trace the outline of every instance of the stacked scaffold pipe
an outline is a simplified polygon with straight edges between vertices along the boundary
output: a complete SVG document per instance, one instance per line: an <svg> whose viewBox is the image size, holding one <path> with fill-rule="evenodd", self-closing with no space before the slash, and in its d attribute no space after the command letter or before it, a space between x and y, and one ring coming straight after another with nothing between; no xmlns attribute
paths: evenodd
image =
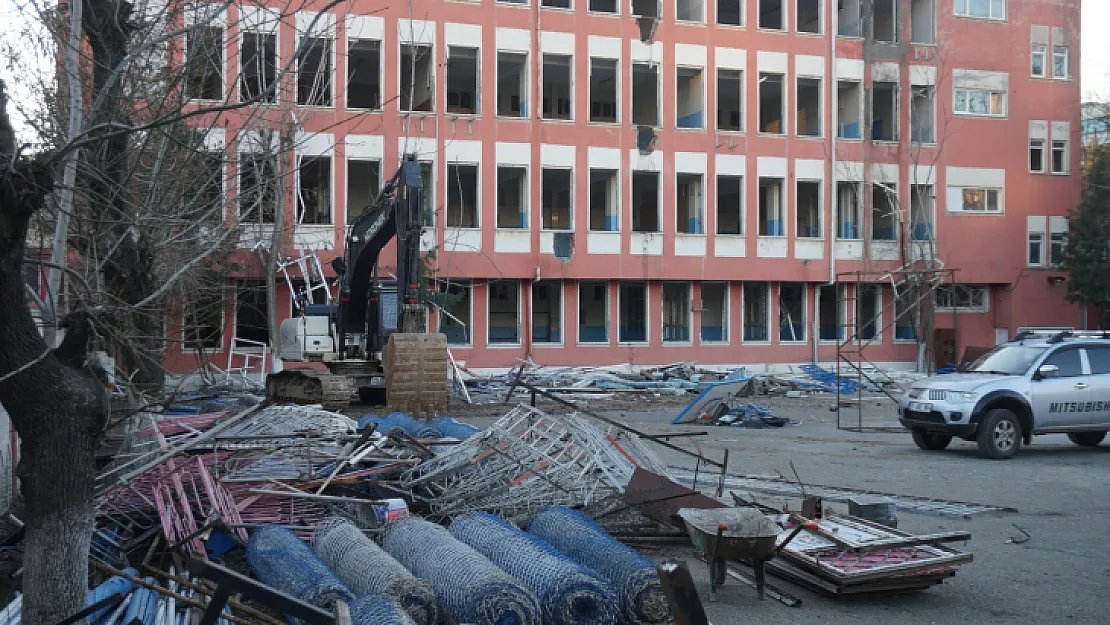
<svg viewBox="0 0 1110 625"><path fill-rule="evenodd" d="M574 562L533 535L524 532L495 515L480 511L472 511L459 516L451 523L450 531L453 536L483 554L505 571L521 581L535 593L540 603L545 625L610 625L616 623L619 615L616 596L610 584L591 571Z"/></svg>
<svg viewBox="0 0 1110 625"><path fill-rule="evenodd" d="M442 620L450 624L487 625L541 625L539 604L534 594L479 552L456 539L443 527L415 517L409 517L388 523L382 539L383 548L414 574L430 583L443 610Z"/></svg>
<svg viewBox="0 0 1110 625"><path fill-rule="evenodd" d="M595 572L610 582L617 593L621 608L623 622L640 624L665 622L669 617L666 599L653 563L638 552L616 540L584 512L561 506L550 506L542 509L533 516L528 525L528 531L581 565Z"/></svg>
<svg viewBox="0 0 1110 625"><path fill-rule="evenodd" d="M313 550L355 594L381 593L397 602L408 614L417 625L435 625L438 621L438 609L435 594L428 582L415 577L403 566L382 549L353 524L343 518L332 518L316 529L312 544ZM364 606L368 606L373 602L363 601Z"/></svg>
<svg viewBox="0 0 1110 625"><path fill-rule="evenodd" d="M302 540L285 527L269 526L255 530L251 535L247 544L246 557L248 565L260 581L287 594L332 613L338 600L350 603L355 596L312 551Z"/></svg>

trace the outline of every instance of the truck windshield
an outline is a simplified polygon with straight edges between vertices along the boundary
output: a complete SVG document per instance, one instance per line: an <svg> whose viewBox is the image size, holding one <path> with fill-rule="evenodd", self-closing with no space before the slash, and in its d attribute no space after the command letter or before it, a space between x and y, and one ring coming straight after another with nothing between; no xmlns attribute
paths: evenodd
<svg viewBox="0 0 1110 625"><path fill-rule="evenodd" d="M967 371L972 372L994 373L1010 375L1021 375L1027 372L1037 359L1048 348L1044 347L1005 344L996 347L981 356L968 366Z"/></svg>

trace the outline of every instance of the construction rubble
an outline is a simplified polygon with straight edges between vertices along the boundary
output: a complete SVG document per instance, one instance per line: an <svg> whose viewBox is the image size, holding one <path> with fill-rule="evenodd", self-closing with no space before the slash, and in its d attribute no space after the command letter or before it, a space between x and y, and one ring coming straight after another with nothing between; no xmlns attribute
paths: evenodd
<svg viewBox="0 0 1110 625"><path fill-rule="evenodd" d="M723 461L587 411L546 412L524 404L506 406L503 415L484 430L445 416L426 421L398 413L352 417L309 405L267 405L247 392L188 397L159 412L138 412L109 434L97 482L87 610L73 619L108 625L212 623L545 624L661 623L680 618L687 608L674 602L686 565L668 556L699 557L708 562L713 589L727 577L739 579L791 606L802 601L764 581L762 571L804 588L832 595L922 590L951 576L972 554L941 544L971 538L965 533L920 537L894 529L893 516L835 514L809 502L794 511L760 505L753 490L732 487L727 454ZM562 368L527 365L504 379L469 377L465 385L473 398L518 389L521 396L632 392L709 394L715 388L773 384L822 392L838 381L803 371L804 379L749 376L745 371L713 372L682 363L632 374L615 368ZM733 532L756 532L764 531L763 545L783 544L777 556L755 551L725 551ZM689 520L698 512L726 515L715 541ZM732 406L715 418L774 419L749 402L738 409ZM675 475L659 453L688 459L694 476ZM20 594L0 614L0 625L21 623ZM650 560L642 550L665 550Z"/></svg>

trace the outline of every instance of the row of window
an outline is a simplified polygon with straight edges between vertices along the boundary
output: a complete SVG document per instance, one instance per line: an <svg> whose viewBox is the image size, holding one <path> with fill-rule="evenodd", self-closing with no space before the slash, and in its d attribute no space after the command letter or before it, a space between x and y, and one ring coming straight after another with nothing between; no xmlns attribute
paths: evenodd
<svg viewBox="0 0 1110 625"><path fill-rule="evenodd" d="M1057 175L1066 175L1070 173L1070 122L1031 121L1030 126L1029 151L1029 161L1028 168L1030 173L1041 174L1050 172ZM1046 150L1050 151L1046 157Z"/></svg>

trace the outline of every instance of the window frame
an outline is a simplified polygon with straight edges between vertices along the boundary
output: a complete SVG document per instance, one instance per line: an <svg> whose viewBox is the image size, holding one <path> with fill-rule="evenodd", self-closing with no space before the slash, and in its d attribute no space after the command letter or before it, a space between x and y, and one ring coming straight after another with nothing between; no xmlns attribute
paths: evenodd
<svg viewBox="0 0 1110 625"><path fill-rule="evenodd" d="M969 284L945 284L937 287L935 294L936 300L935 311L940 312L969 313L985 313L990 312L990 289L989 285ZM951 293L951 298L957 295L956 289L967 289L969 305L964 306L950 300L946 305L941 303L941 294L945 292ZM975 304L973 299L979 299L979 303ZM979 297L974 297L977 292Z"/></svg>
<svg viewBox="0 0 1110 625"><path fill-rule="evenodd" d="M1006 21L1008 17L1008 0L1001 1L1003 14L1000 16L993 15L994 6L993 2L988 2L988 15L976 15L971 13L971 9L973 0L954 0L953 5L953 15L956 17L994 21ZM960 6L963 6L963 12L960 12Z"/></svg>
<svg viewBox="0 0 1110 625"><path fill-rule="evenodd" d="M1041 231L1029 231L1027 234L1026 257L1027 266L1040 268L1046 266L1045 243L1045 232ZM1032 252L1034 243L1039 246L1036 260L1034 260Z"/></svg>
<svg viewBox="0 0 1110 625"><path fill-rule="evenodd" d="M961 192L961 203L959 207L948 206L948 212L960 214L981 215L1001 215L1005 214L1004 196L1004 189L999 187L954 187L950 186L949 189L959 189ZM983 210L978 210L965 208L967 205L964 199L969 191L974 192L979 191L983 192ZM997 208L994 210L989 209L990 203L990 193L996 194L995 204Z"/></svg>
<svg viewBox="0 0 1110 625"><path fill-rule="evenodd" d="M1048 165L1046 139L1042 138L1029 138L1028 155L1029 159L1027 164L1029 173L1038 174L1043 174L1048 172ZM1033 169L1032 164L1032 157L1034 149L1038 149L1041 151L1040 160L1041 165L1040 169ZM1039 148L1033 144L1040 142Z"/></svg>
<svg viewBox="0 0 1110 625"><path fill-rule="evenodd" d="M1070 53L1069 46L1065 45L1057 45L1053 42L1052 49L1052 79L1057 80L1070 80L1071 76L1070 71ZM1057 73L1056 59L1060 50L1062 50L1063 64L1064 73L1061 75Z"/></svg>
<svg viewBox="0 0 1110 625"><path fill-rule="evenodd" d="M1000 91L985 89L961 87L953 87L953 106L952 110L954 115L973 117L994 118L1006 118L1008 115L1008 91ZM995 113L991 112L983 113L971 112L970 108L971 96L972 93L986 93L989 101L989 107L993 105L995 95L1001 95L1001 113ZM960 92L964 92L964 107L962 111L958 104L958 96Z"/></svg>
<svg viewBox="0 0 1110 625"><path fill-rule="evenodd" d="M1069 153L1070 143L1068 139L1052 139L1050 146L1049 157L1049 170L1052 175L1070 175L1070 162ZM1057 150L1057 144L1062 144L1060 151L1062 168L1058 171L1056 167L1055 157Z"/></svg>
<svg viewBox="0 0 1110 625"><path fill-rule="evenodd" d="M1030 67L1031 77L1038 78L1048 78L1048 45L1044 43L1032 43L1030 51ZM1041 67L1040 73L1036 73L1036 61L1038 56L1040 57ZM1039 46L1040 51L1036 50Z"/></svg>

